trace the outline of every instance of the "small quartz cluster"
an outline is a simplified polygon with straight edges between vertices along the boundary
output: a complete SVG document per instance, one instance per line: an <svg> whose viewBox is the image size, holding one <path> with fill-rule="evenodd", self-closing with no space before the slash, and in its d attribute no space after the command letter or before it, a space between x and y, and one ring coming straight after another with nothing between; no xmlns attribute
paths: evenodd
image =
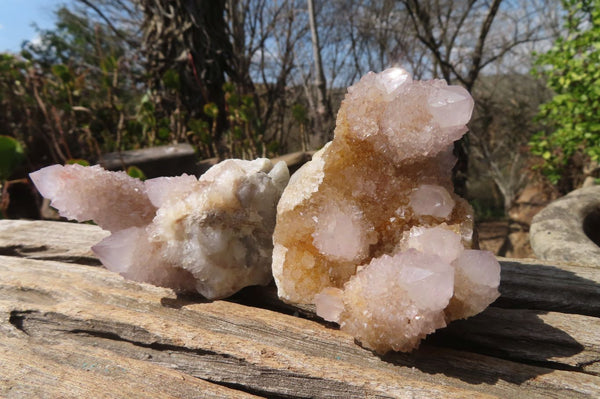
<svg viewBox="0 0 600 399"><path fill-rule="evenodd" d="M417 347L422 338L451 321L479 313L498 297L500 266L492 253L472 249L473 224L472 209L465 200L454 194L450 171L456 161L452 153L453 143L467 131L466 125L471 115L474 101L464 88L447 85L444 80L414 81L404 69L392 68L378 74L370 73L349 89L338 113L334 138L292 177L279 202L274 237L273 272L280 297L290 303L316 303L317 315L340 324L342 330L351 334L366 347L381 353L391 350L408 351Z"/></svg>
<svg viewBox="0 0 600 399"><path fill-rule="evenodd" d="M81 221L91 220L112 234L92 248L105 266L129 279L146 282L183 291L196 291L209 299L226 297L249 285L265 285L271 281L272 235L275 223L276 205L289 179L288 167L282 162L273 165L267 158L252 161L226 160L214 166L198 179L193 176L163 177L142 181L133 178L122 172L109 172L98 166L85 167L80 165L53 165L32 173L31 178L38 189L64 217Z"/></svg>

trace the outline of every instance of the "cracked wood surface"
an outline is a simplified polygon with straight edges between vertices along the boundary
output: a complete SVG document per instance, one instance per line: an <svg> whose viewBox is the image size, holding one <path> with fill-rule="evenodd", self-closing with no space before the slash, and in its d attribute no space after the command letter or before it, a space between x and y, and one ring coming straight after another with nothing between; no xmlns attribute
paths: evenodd
<svg viewBox="0 0 600 399"><path fill-rule="evenodd" d="M0 397L249 397L338 398L393 397L461 398L468 397L522 397L591 398L600 396L600 269L502 259L501 298L485 312L468 320L455 322L430 336L419 349L410 354L393 353L380 357L358 346L351 337L316 317L310 307L295 308L276 299L275 287L250 287L226 301L208 302L197 296L178 296L171 290L128 281L101 267L89 248L107 234L95 226L67 223L0 220Z"/></svg>

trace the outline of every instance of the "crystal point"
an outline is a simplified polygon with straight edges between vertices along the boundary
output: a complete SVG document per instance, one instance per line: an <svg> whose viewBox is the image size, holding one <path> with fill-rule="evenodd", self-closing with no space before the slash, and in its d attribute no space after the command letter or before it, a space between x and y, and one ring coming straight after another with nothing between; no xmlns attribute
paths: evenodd
<svg viewBox="0 0 600 399"><path fill-rule="evenodd" d="M440 186L424 184L420 186L410 194L410 205L415 213L418 215L428 215L441 218L447 218L455 206L455 202L445 188Z"/></svg>
<svg viewBox="0 0 600 399"><path fill-rule="evenodd" d="M30 174L32 180L42 195L51 200L51 205L58 210L60 215L67 218L82 221L92 220L104 229L111 232L135 226L143 226L151 221L156 209L149 200L145 192L144 183L129 176L124 172L109 172L98 166L85 167L77 164L63 166L59 165L48 166Z"/></svg>

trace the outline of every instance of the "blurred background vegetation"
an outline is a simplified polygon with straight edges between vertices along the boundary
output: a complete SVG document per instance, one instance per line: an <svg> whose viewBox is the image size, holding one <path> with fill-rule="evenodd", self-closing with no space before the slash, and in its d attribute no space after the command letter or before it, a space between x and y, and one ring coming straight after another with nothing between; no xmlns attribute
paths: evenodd
<svg viewBox="0 0 600 399"><path fill-rule="evenodd" d="M403 66L419 79L440 78L467 88L475 97L476 107L468 136L455 147L459 160L455 172L458 193L469 196L480 218L507 218L526 186L534 182L552 198L582 185L587 178L597 179L600 150L600 32L600 1L588 0L198 0L74 0L66 5L57 5L55 28L39 31L40 41L23 43L21 52L0 54L0 180L18 180L42 166L82 159L95 164L107 153L174 143L191 143L200 158L255 158L316 149L332 138L336 111L347 87L371 70L380 71L391 66Z"/></svg>

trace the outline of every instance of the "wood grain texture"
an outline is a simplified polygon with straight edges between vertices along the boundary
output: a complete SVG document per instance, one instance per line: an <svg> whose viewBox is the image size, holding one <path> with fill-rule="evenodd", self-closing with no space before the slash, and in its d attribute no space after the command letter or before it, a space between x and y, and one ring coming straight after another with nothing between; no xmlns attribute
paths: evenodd
<svg viewBox="0 0 600 399"><path fill-rule="evenodd" d="M140 360L117 355L113 352L90 345L84 346L77 342L57 342L52 344L36 343L21 339L4 337L0 342L0 358L2 366L2 375L0 379L0 396L7 398L46 397L61 398L108 397L119 398L170 398L193 397L220 398L255 398L256 396L194 378L184 373Z"/></svg>
<svg viewBox="0 0 600 399"><path fill-rule="evenodd" d="M54 260L75 263L100 266L101 264L91 251L92 246L110 234L94 225L85 224L45 221L0 220L0 254L16 256L28 258Z"/></svg>
<svg viewBox="0 0 600 399"><path fill-rule="evenodd" d="M500 291L502 295L496 305L504 307L539 309L581 314L600 317L600 272L598 268L546 262L532 259L520 260L499 258L502 267Z"/></svg>
<svg viewBox="0 0 600 399"><path fill-rule="evenodd" d="M597 295L599 275L591 269L551 265L503 260L501 307L494 306L474 318L456 322L430 336L417 351L379 356L358 346L351 337L315 317L310 307L296 308L277 300L274 287L250 287L227 301L208 302L196 296L178 296L171 290L128 281L102 268L89 266L89 247L106 234L94 226L42 222L0 221L0 270L0 396L85 397L288 397L299 398L426 397L430 398L465 397L521 397L590 398L600 396L600 322L587 295ZM551 283L555 290L564 289L554 300L546 289L534 286L536 272L541 285ZM519 293L516 287L523 272L527 277L528 294ZM60 261L49 260L45 251L59 255ZM38 248L38 251L21 251L25 248Z"/></svg>

